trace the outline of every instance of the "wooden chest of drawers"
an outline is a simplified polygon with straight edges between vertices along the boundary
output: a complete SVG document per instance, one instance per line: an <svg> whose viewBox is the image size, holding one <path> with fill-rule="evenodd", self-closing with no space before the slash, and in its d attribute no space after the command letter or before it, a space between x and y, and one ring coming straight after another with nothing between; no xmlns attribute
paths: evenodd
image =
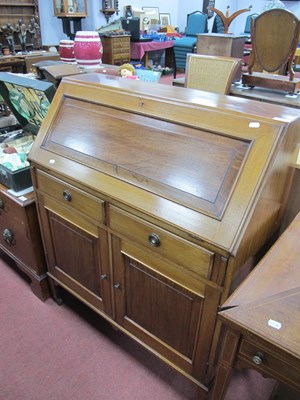
<svg viewBox="0 0 300 400"><path fill-rule="evenodd" d="M279 228L293 170L291 166L296 156L296 144L300 139L300 117L296 111L266 104L262 110L259 103L203 92L97 74L86 74L63 79L29 156L32 166L32 176L38 199L38 210L46 251L48 272L54 295L58 299L57 287L64 287L119 329L126 333L195 382L199 387L200 395L205 397L212 379L215 354L220 332L216 317L219 307L227 298L234 280L246 262L252 262L265 243L273 237Z"/></svg>
<svg viewBox="0 0 300 400"><path fill-rule="evenodd" d="M101 41L103 46L102 62L106 64L117 65L121 65L125 63L130 63L130 35L121 35L119 36L112 36L108 37L104 36L101 37Z"/></svg>
<svg viewBox="0 0 300 400"><path fill-rule="evenodd" d="M35 200L35 193L32 191L23 196L17 197L9 193L8 189L0 184L0 230L1 234L0 243L0 249L11 257L22 271L27 275L31 282L31 289L41 300L45 300L49 295L48 281L46 273L47 272L38 219Z"/></svg>

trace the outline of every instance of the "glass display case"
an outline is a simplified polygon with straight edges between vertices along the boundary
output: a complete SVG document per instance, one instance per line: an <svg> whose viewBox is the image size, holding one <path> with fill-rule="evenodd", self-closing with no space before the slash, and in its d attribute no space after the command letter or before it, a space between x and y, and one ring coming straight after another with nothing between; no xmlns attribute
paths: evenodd
<svg viewBox="0 0 300 400"><path fill-rule="evenodd" d="M87 0L53 0L54 14L55 16L60 17L86 17L87 15Z"/></svg>

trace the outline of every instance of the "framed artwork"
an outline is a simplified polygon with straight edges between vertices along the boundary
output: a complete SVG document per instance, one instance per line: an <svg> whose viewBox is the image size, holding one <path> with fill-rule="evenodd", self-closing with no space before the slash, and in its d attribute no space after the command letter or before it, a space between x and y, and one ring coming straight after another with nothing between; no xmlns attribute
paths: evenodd
<svg viewBox="0 0 300 400"><path fill-rule="evenodd" d="M166 26L171 25L170 14L168 13L161 13L159 14L160 20L160 25L162 26Z"/></svg>
<svg viewBox="0 0 300 400"><path fill-rule="evenodd" d="M144 18L148 18L150 22L151 25L154 25L159 23L159 8L157 7L142 7L142 9L144 13Z"/></svg>

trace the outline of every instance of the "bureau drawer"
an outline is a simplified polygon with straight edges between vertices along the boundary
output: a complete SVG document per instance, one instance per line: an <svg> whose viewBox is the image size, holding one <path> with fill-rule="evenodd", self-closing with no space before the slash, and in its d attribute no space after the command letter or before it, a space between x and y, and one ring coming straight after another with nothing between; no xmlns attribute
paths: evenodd
<svg viewBox="0 0 300 400"><path fill-rule="evenodd" d="M264 346L260 346L259 343L252 343L247 340L243 339L241 343L238 355L243 358L247 359L247 362L251 363L252 367L263 373L263 372L270 373L275 379L284 380L286 381L287 377L293 382L299 382L300 370L299 358L297 362L291 355L290 357L286 352L282 352L282 358L280 355L281 353L279 349L276 349L276 354L267 349L265 351ZM263 354L262 355L262 361L260 365L254 364L253 357L259 353ZM298 390L300 390L300 382L299 384Z"/></svg>
<svg viewBox="0 0 300 400"><path fill-rule="evenodd" d="M188 275L189 271L194 276L198 276L209 279L211 274L214 258L214 253L202 248L176 236L167 231L115 207L111 206L109 210L109 226L118 233L131 239L132 243L141 245L167 260L180 265L185 268Z"/></svg>
<svg viewBox="0 0 300 400"><path fill-rule="evenodd" d="M100 223L104 223L105 218L104 205L104 201L86 193L79 189L65 182L50 176L38 170L36 175L37 183L37 188L44 193L50 196L67 207L77 211Z"/></svg>

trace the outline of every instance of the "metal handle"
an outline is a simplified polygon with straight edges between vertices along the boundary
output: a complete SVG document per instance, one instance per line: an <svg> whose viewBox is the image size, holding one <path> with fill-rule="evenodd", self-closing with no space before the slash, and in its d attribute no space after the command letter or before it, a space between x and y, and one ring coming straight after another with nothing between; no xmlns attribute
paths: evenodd
<svg viewBox="0 0 300 400"><path fill-rule="evenodd" d="M114 286L115 289L121 289L121 284L119 283L115 283Z"/></svg>
<svg viewBox="0 0 300 400"><path fill-rule="evenodd" d="M160 239L158 235L154 233L150 233L152 234L149 234L148 239L149 242L152 246L157 247L160 245Z"/></svg>
<svg viewBox="0 0 300 400"><path fill-rule="evenodd" d="M72 196L70 192L68 190L64 190L63 192L63 196L66 201L70 201L72 200Z"/></svg>
<svg viewBox="0 0 300 400"><path fill-rule="evenodd" d="M260 365L262 364L264 359L264 355L260 352L258 352L253 356L252 360L256 365Z"/></svg>
<svg viewBox="0 0 300 400"><path fill-rule="evenodd" d="M101 274L100 276L100 280L106 280L107 279L107 275L105 274Z"/></svg>
<svg viewBox="0 0 300 400"><path fill-rule="evenodd" d="M6 228L3 231L3 238L7 245L10 246L14 245L16 243L15 239L14 234L10 229Z"/></svg>

